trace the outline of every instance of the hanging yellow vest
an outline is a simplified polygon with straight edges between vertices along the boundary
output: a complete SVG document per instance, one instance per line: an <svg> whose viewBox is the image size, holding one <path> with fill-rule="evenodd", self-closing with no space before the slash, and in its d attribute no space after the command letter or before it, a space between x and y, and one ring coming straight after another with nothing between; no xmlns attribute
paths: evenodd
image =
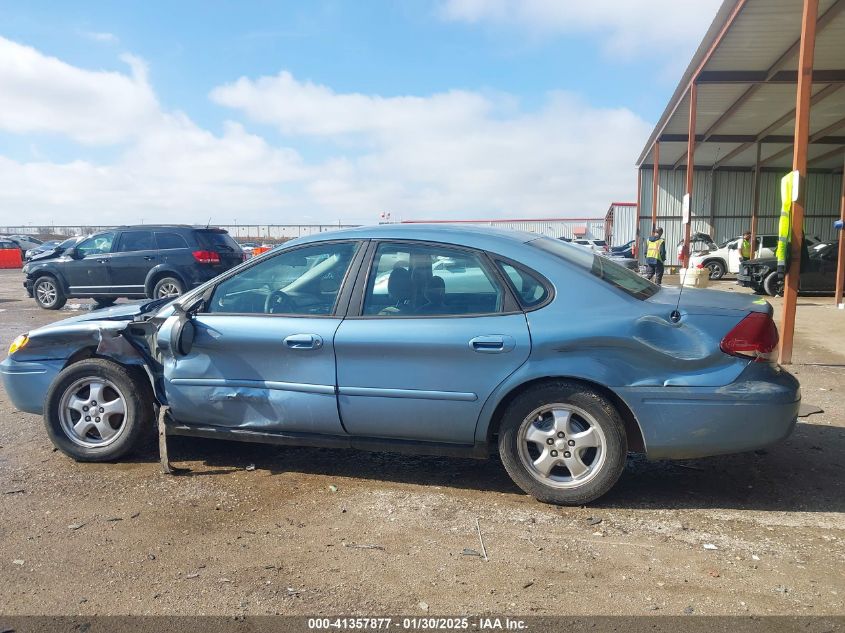
<svg viewBox="0 0 845 633"><path fill-rule="evenodd" d="M658 239L653 241L648 241L648 247L646 257L646 259L653 259L657 260L662 261L661 254L661 247L665 241L662 237Z"/></svg>
<svg viewBox="0 0 845 633"><path fill-rule="evenodd" d="M793 177L792 173L785 175L781 180L781 186L782 208L779 221L778 230L778 241L776 249L777 266L780 272L785 272L787 266L789 251L789 245L791 238L791 229Z"/></svg>

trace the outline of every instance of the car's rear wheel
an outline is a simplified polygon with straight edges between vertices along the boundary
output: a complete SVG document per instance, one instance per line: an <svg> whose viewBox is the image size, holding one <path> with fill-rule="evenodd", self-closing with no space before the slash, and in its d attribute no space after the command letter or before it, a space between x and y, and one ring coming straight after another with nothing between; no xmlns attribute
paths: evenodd
<svg viewBox="0 0 845 633"><path fill-rule="evenodd" d="M175 297L184 293L184 286L180 280L174 277L164 277L156 282L153 292L153 298L157 299L169 297Z"/></svg>
<svg viewBox="0 0 845 633"><path fill-rule="evenodd" d="M36 302L41 308L49 310L57 310L62 308L65 304L67 300L57 280L51 276L46 275L38 278L33 285L33 296Z"/></svg>
<svg viewBox="0 0 845 633"><path fill-rule="evenodd" d="M522 490L543 502L564 505L578 505L590 502L605 494L616 482L624 469L627 452L627 439L619 412L604 395L582 384L568 381L554 381L535 386L518 395L505 410L499 430L499 452L504 465L513 480Z"/></svg>
<svg viewBox="0 0 845 633"><path fill-rule="evenodd" d="M153 395L148 382L139 370L128 368L104 359L87 359L70 365L59 374L48 391L44 409L44 418L49 437L58 449L78 461L113 461L141 447L154 435L155 426L154 421Z"/></svg>
<svg viewBox="0 0 845 633"><path fill-rule="evenodd" d="M783 283L779 278L777 272L772 272L763 280L763 288L768 296L782 296L783 292Z"/></svg>
<svg viewBox="0 0 845 633"><path fill-rule="evenodd" d="M721 262L716 260L707 262L706 266L709 270L709 278L712 280L719 280L723 278L725 274L725 265Z"/></svg>

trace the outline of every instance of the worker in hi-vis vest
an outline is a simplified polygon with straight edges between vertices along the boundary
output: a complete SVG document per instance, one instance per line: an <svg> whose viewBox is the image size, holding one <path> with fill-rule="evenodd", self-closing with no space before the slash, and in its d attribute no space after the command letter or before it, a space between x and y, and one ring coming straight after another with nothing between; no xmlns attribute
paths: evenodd
<svg viewBox="0 0 845 633"><path fill-rule="evenodd" d="M752 258L751 235L751 231L747 231L743 234L740 246L740 258L742 262L747 261Z"/></svg>
<svg viewBox="0 0 845 633"><path fill-rule="evenodd" d="M665 241L663 237L663 229L655 226L647 243L646 261L648 268L647 279L652 280L653 277L656 284L661 285L664 272L664 263L666 256Z"/></svg>
<svg viewBox="0 0 845 633"><path fill-rule="evenodd" d="M781 188L782 206L778 228L778 241L776 249L777 267L777 273L781 281L788 270L791 235L792 211L793 175L790 173L781 179Z"/></svg>

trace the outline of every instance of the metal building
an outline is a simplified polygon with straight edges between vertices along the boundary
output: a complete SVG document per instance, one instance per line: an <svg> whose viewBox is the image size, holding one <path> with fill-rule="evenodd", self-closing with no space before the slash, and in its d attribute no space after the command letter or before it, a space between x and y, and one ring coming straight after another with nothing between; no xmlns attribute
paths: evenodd
<svg viewBox="0 0 845 633"><path fill-rule="evenodd" d="M636 238L638 231L638 202L612 202L605 217L605 240L612 246L623 245Z"/></svg>
<svg viewBox="0 0 845 633"><path fill-rule="evenodd" d="M422 223L476 225L531 232L557 238L563 237L571 239L581 237L591 239L605 239L605 218L594 217L590 218L558 218L536 219L491 219L469 220L436 220L432 221L416 220L407 220L402 223Z"/></svg>
<svg viewBox="0 0 845 633"><path fill-rule="evenodd" d="M638 159L638 196L641 234L646 235L655 223L666 228L671 257L675 258L675 244L683 238L688 248L690 234L699 231L712 234L717 241L749 229L754 234L773 232L780 205L780 178L793 172L800 183L798 197L792 204L791 264L786 275L779 360L787 364L791 359L800 265L801 235L833 236L833 219L845 218L845 188L842 175L845 152L845 0L724 0ZM840 232L837 302L845 276L845 236ZM685 197L688 202L688 221L684 223Z"/></svg>

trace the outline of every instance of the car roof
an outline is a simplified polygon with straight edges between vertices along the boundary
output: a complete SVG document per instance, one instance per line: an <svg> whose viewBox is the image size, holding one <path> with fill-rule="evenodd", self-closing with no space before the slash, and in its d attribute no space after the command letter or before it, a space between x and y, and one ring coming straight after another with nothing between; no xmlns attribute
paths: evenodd
<svg viewBox="0 0 845 633"><path fill-rule="evenodd" d="M325 232L296 239L286 244L296 244L339 239L368 239L413 240L451 243L489 250L496 246L512 246L529 242L543 236L533 233L481 226L468 226L433 223L410 223L406 224L388 224L364 226Z"/></svg>

